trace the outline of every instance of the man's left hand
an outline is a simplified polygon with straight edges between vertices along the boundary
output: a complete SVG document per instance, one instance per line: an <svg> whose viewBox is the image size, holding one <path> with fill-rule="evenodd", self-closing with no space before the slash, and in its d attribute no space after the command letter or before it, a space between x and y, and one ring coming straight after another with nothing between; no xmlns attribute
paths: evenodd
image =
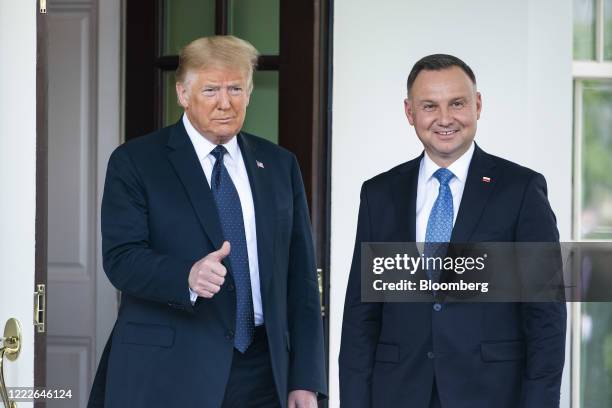
<svg viewBox="0 0 612 408"><path fill-rule="evenodd" d="M305 390L294 390L289 393L288 400L288 408L316 408L318 407L316 394L313 392Z"/></svg>

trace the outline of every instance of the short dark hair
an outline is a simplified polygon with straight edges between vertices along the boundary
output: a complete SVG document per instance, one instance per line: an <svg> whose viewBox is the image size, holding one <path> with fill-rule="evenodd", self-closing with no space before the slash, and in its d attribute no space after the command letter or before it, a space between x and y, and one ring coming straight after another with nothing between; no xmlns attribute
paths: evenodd
<svg viewBox="0 0 612 408"><path fill-rule="evenodd" d="M415 63L407 79L407 92L409 97L412 86L419 73L424 70L433 71L438 71L456 66L463 70L468 76L470 78L474 85L476 85L476 79L473 71L464 61L454 56L446 54L433 54L424 57Z"/></svg>

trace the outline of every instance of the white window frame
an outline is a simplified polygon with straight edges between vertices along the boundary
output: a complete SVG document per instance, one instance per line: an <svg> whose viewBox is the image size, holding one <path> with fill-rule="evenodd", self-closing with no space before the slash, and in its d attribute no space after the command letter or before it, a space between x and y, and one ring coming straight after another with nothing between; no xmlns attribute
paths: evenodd
<svg viewBox="0 0 612 408"><path fill-rule="evenodd" d="M582 156L583 136L582 131L583 127L582 118L583 109L582 102L582 86L584 80L608 79L612 82L612 61L604 61L604 54L605 25L604 0L595 0L595 60L574 60L572 66L574 89L574 120L573 201L573 238L578 241L592 241L581 238L582 224L581 220L582 208ZM581 302L571 302L571 382L571 408L581 408L581 374L582 306Z"/></svg>

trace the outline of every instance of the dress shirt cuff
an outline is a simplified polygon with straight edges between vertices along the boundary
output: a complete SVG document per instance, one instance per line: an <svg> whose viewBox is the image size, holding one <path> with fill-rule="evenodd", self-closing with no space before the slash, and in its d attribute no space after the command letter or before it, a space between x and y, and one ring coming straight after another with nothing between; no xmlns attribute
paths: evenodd
<svg viewBox="0 0 612 408"><path fill-rule="evenodd" d="M190 299L192 306L194 305L198 297L198 294L194 292L190 287L189 290Z"/></svg>

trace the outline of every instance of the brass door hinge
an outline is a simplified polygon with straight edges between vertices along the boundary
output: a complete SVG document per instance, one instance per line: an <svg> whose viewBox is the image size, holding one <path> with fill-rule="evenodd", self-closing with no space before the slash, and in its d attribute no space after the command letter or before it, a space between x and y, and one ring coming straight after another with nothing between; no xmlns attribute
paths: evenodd
<svg viewBox="0 0 612 408"><path fill-rule="evenodd" d="M36 284L36 290L34 294L34 324L37 333L45 333L46 329L45 323L46 321L46 289L45 284Z"/></svg>

